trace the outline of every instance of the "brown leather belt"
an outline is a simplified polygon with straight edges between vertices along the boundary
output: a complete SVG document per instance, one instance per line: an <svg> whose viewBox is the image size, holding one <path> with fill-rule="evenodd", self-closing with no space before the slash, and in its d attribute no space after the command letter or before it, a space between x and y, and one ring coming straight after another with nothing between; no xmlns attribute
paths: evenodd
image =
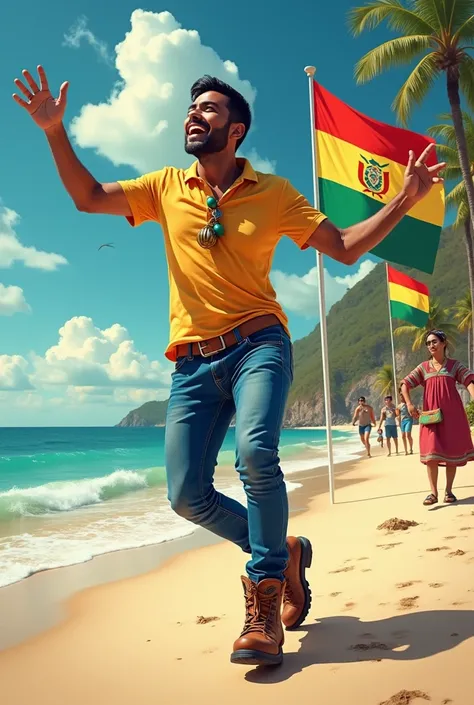
<svg viewBox="0 0 474 705"><path fill-rule="evenodd" d="M234 329L222 335L207 340L191 343L184 343L177 346L176 351L176 356L181 357L190 355L208 357L237 344L239 340L235 334ZM236 327L242 338L246 338L250 335L258 331L273 325L281 325L277 316L273 314L266 314L249 320L242 324Z"/></svg>

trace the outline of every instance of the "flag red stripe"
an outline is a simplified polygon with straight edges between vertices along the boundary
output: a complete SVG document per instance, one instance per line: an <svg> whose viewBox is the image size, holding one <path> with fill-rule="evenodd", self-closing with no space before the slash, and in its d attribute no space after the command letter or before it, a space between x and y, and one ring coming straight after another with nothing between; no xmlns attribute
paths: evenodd
<svg viewBox="0 0 474 705"><path fill-rule="evenodd" d="M356 146L362 150L391 160L403 165L407 165L409 148L413 150L417 156L431 143L435 143L433 139L417 133L380 122L365 115L347 105L315 81L313 83L315 103L315 128ZM438 161L434 149L427 162L430 166Z"/></svg>
<svg viewBox="0 0 474 705"><path fill-rule="evenodd" d="M388 278L389 282L400 285L407 288L418 292L427 296L429 296L429 290L427 286L423 283L416 280L397 270L390 266L388 266Z"/></svg>

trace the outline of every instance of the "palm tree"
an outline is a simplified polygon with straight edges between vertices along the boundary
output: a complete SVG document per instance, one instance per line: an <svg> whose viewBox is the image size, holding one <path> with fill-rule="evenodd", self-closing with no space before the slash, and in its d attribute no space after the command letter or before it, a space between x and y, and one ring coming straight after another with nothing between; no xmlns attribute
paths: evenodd
<svg viewBox="0 0 474 705"><path fill-rule="evenodd" d="M449 208L457 208L457 215L453 227L463 228L467 256L469 280L469 294L470 300L474 306L474 258L473 233L465 184L462 178L462 173L457 150L455 133L450 114L444 114L439 117L446 122L430 127L428 132L437 139L441 138L444 142L437 146L438 152L446 162L445 176L447 180L457 182L447 196L446 202ZM467 113L463 113L463 120L465 128L471 180L474 178L474 118ZM472 345L472 339L468 344L468 355L469 363L474 365ZM467 301L467 296L462 301Z"/></svg>
<svg viewBox="0 0 474 705"><path fill-rule="evenodd" d="M396 399L396 393L393 388L394 384L393 375L393 370L392 365L386 364L378 371L374 384L374 388L379 392L381 397L383 398L388 395L392 394L393 398Z"/></svg>
<svg viewBox="0 0 474 705"><path fill-rule="evenodd" d="M457 301L453 309L454 317L458 322L457 326L459 331L463 333L467 332L468 336L468 352L469 366L471 366L472 358L472 327L473 317L471 291L467 291L461 299Z"/></svg>
<svg viewBox="0 0 474 705"><path fill-rule="evenodd" d="M390 29L400 35L376 47L360 59L355 68L355 75L358 83L367 82L390 68L411 63L415 58L419 60L396 96L392 106L401 124L406 126L413 107L423 101L436 78L445 72L447 89L459 158L460 167L466 187L470 217L474 227L474 186L470 173L467 143L460 101L460 90L470 105L474 107L474 58L469 52L474 39L474 0L373 0L364 6L354 8L349 14L349 22L354 35L359 35L365 30L373 30L385 21Z"/></svg>
<svg viewBox="0 0 474 705"><path fill-rule="evenodd" d="M431 330L441 329L445 332L451 348L456 347L458 327L448 319L450 315L448 310L443 308L438 300L434 299L430 299L430 305L428 318L424 326L420 327L410 324L401 325L394 329L394 335L398 337L403 336L408 336L413 337L412 351L418 351L423 347L427 333Z"/></svg>

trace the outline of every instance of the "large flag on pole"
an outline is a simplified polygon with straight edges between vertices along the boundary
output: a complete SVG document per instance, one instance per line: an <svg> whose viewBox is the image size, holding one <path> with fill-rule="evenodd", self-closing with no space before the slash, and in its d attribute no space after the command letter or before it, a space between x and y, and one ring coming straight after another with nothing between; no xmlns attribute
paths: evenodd
<svg viewBox="0 0 474 705"><path fill-rule="evenodd" d="M429 315L429 291L426 285L410 277L387 265L387 274L391 317L403 320L412 324L418 327L423 327L428 319Z"/></svg>
<svg viewBox="0 0 474 705"><path fill-rule="evenodd" d="M402 187L410 148L418 155L434 140L419 134L379 122L355 110L314 81L315 123L318 162L317 166L321 209L337 226L343 228L370 217L391 200ZM426 197L411 210L385 239L372 252L379 257L390 262L413 267L431 274L434 267L444 215L444 190L442 185L435 185ZM438 161L433 150L427 164L432 165Z"/></svg>

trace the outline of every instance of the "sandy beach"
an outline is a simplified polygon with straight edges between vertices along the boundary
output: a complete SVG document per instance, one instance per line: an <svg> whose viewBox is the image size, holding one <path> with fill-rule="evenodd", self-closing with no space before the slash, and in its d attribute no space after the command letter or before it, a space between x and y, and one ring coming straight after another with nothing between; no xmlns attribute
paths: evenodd
<svg viewBox="0 0 474 705"><path fill-rule="evenodd" d="M169 557L159 568L142 575L86 589L68 600L58 624L0 654L1 699L9 705L73 705L201 703L242 702L276 703L308 697L336 705L395 705L424 703L468 705L472 700L469 672L474 655L474 482L471 467L460 468L455 488L459 503L425 508L421 503L428 491L425 473L417 455L386 458L386 449L373 448L375 457L357 462L337 480L335 506L331 506L326 492L304 499L304 486L289 499L301 510L291 514L290 532L311 537L315 555L309 574L313 592L313 606L305 625L286 636L284 665L273 670L231 665L228 657L243 624L244 606L240 578L246 559L234 546L221 542ZM395 517L417 523L406 530L390 531L376 527ZM60 577L62 569L49 573Z"/></svg>

